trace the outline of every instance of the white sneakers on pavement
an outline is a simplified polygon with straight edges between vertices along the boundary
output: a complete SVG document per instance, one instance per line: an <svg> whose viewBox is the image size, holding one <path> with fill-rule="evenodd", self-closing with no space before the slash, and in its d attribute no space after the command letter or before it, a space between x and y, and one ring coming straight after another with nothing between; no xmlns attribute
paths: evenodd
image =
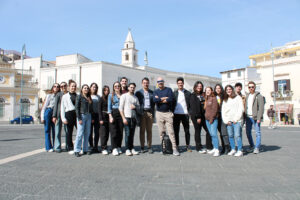
<svg viewBox="0 0 300 200"><path fill-rule="evenodd" d="M237 152L235 151L237 150L233 149L226 155L232 156Z"/></svg>
<svg viewBox="0 0 300 200"><path fill-rule="evenodd" d="M215 149L215 150L213 154L214 157L216 157L220 156L220 152L219 149Z"/></svg>
<svg viewBox="0 0 300 200"><path fill-rule="evenodd" d="M199 152L201 154L206 154L207 152L207 150L203 148L204 149L200 149Z"/></svg>
<svg viewBox="0 0 300 200"><path fill-rule="evenodd" d="M127 149L125 153L127 157L128 156L132 156L133 155L129 149Z"/></svg>
<svg viewBox="0 0 300 200"><path fill-rule="evenodd" d="M108 151L105 149L103 150L102 151L103 156L104 155L108 155Z"/></svg>
<svg viewBox="0 0 300 200"><path fill-rule="evenodd" d="M131 152L133 155L139 155L139 152L134 149L132 149Z"/></svg>
<svg viewBox="0 0 300 200"><path fill-rule="evenodd" d="M118 149L116 148L114 148L112 152L112 155L117 156L119 155Z"/></svg>
<svg viewBox="0 0 300 200"><path fill-rule="evenodd" d="M242 157L243 156L243 152L242 151L238 151L233 155L236 157Z"/></svg>
<svg viewBox="0 0 300 200"><path fill-rule="evenodd" d="M67 152L69 153L67 154L73 155L74 153L74 151L72 150Z"/></svg>

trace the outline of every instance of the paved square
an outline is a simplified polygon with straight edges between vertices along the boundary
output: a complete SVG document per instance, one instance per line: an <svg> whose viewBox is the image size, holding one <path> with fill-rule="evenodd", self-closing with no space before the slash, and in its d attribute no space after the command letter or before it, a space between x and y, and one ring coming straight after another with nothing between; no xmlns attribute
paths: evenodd
<svg viewBox="0 0 300 200"><path fill-rule="evenodd" d="M30 199L131 199L235 199L300 199L300 158L299 154L300 134L299 128L280 128L273 130L263 128L262 135L263 152L257 155L249 154L239 158L227 156L213 157L209 155L202 155L196 152L183 152L180 157L170 156L164 156L157 152L151 155L147 153L132 157L128 157L123 154L117 157L110 155L106 156L99 154L88 155L77 158L66 153L40 153L0 165L0 199ZM0 125L0 160L13 156L39 149L44 147L44 138L43 127L39 125L29 126L8 126ZM159 148L159 139L156 125L153 136L155 147ZM135 143L139 148L139 138L136 130ZM193 127L191 127L191 141L194 146ZM184 141L184 135L181 127L181 145ZM247 144L245 130L243 130L244 144Z"/></svg>

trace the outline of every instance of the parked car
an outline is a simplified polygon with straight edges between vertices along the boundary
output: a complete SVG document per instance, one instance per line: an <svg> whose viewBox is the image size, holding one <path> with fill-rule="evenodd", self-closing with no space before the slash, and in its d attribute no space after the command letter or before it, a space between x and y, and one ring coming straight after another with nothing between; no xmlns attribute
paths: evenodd
<svg viewBox="0 0 300 200"><path fill-rule="evenodd" d="M34 121L33 117L28 115L24 115L23 117L22 115L22 123L25 124L33 124L34 122ZM20 124L20 117L16 117L16 118L10 121L11 124Z"/></svg>

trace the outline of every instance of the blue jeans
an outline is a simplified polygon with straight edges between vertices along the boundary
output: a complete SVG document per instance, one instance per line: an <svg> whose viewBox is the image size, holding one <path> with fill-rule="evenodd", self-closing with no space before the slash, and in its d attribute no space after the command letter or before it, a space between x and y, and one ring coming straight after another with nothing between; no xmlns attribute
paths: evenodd
<svg viewBox="0 0 300 200"><path fill-rule="evenodd" d="M231 125L227 125L227 130L229 138L230 145L232 150L235 149L235 139L237 144L237 149L238 151L242 151L242 130L241 123L239 122L235 123L237 124L232 123Z"/></svg>
<svg viewBox="0 0 300 200"><path fill-rule="evenodd" d="M47 151L53 148L52 146L51 139L51 131L52 133L52 139L54 143L55 131L55 127L53 121L52 123L52 119L53 109L52 108L48 108L45 110L44 117L44 121L45 137L45 147L46 151Z"/></svg>
<svg viewBox="0 0 300 200"><path fill-rule="evenodd" d="M254 147L254 144L251 131L252 131L252 125L254 126L256 134L256 143L255 148L260 148L261 142L261 136L260 123L257 123L257 120L254 120L254 119L250 117L246 117L246 133L248 140L250 146L253 147Z"/></svg>
<svg viewBox="0 0 300 200"><path fill-rule="evenodd" d="M62 121L60 117L58 118L57 119L55 126L55 139L54 146L54 150L61 150L61 137Z"/></svg>
<svg viewBox="0 0 300 200"><path fill-rule="evenodd" d="M219 149L219 142L217 133L218 121L216 118L211 125L209 122L209 120L206 120L206 125L208 129L211 136L214 149Z"/></svg>
<svg viewBox="0 0 300 200"><path fill-rule="evenodd" d="M133 118L126 118L126 119L128 123L127 125L124 125L125 133L125 149L127 150L129 150L127 149L132 150L134 145L133 146L134 141L134 137L136 125L136 120Z"/></svg>
<svg viewBox="0 0 300 200"><path fill-rule="evenodd" d="M91 124L91 114L81 114L82 120L82 124L79 124L78 118L77 121L77 133L75 143L74 152L79 152L81 151L82 143L82 139L83 141L83 152L87 152L88 150L88 145L90 132Z"/></svg>

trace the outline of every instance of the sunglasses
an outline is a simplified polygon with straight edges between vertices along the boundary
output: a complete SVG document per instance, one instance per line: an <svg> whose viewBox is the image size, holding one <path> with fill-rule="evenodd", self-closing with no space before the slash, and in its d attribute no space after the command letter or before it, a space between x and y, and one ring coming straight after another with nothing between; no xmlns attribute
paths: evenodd
<svg viewBox="0 0 300 200"><path fill-rule="evenodd" d="M247 88L251 89L252 87L252 89L256 87L253 86L250 86Z"/></svg>
<svg viewBox="0 0 300 200"><path fill-rule="evenodd" d="M157 83L164 83L164 80L159 80L161 81L157 81Z"/></svg>
<svg viewBox="0 0 300 200"><path fill-rule="evenodd" d="M120 88L120 85L116 85L113 87L117 88Z"/></svg>
<svg viewBox="0 0 300 200"><path fill-rule="evenodd" d="M60 88L60 86L59 85L55 85L52 87L56 88Z"/></svg>
<svg viewBox="0 0 300 200"><path fill-rule="evenodd" d="M63 88L68 86L67 85L62 85L59 87Z"/></svg>

